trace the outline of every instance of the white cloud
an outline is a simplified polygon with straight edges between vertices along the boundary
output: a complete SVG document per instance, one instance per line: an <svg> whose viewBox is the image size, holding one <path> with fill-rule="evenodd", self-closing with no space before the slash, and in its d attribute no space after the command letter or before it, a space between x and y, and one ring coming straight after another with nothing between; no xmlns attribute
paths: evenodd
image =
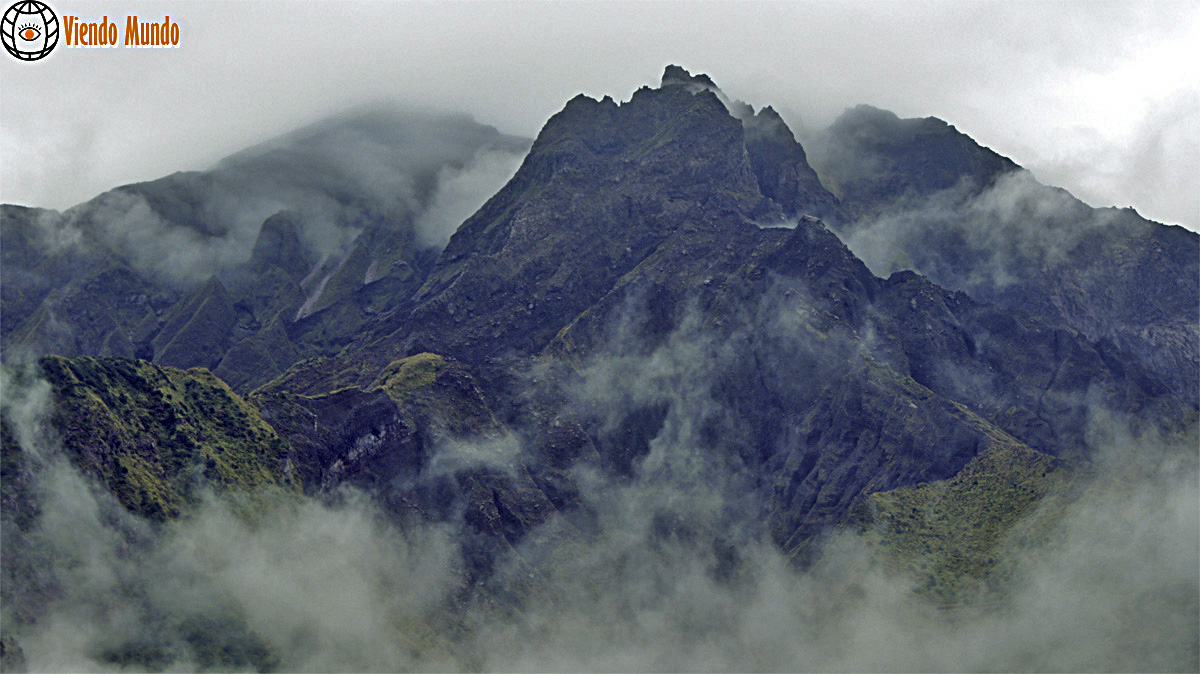
<svg viewBox="0 0 1200 674"><path fill-rule="evenodd" d="M1157 114L1196 95L1200 7L1191 2L1043 3L596 3L213 3L184 0L156 3L115 0L102 4L58 2L59 13L169 15L181 25L181 47L173 50L59 50L36 65L0 59L6 93L0 103L0 200L65 208L114 185L208 165L223 155L341 108L382 97L468 112L509 132L531 135L576 92L625 98L642 84L652 84L667 62L709 73L731 96L793 112L789 120L813 124L827 120L848 105L867 102L907 116L935 115L1098 205L1131 204L1150 217L1200 228L1193 200L1178 198L1181 177L1199 174L1196 123ZM1158 133L1179 149L1148 174L1127 147ZM1089 177L1098 160L1111 163L1101 180Z"/></svg>

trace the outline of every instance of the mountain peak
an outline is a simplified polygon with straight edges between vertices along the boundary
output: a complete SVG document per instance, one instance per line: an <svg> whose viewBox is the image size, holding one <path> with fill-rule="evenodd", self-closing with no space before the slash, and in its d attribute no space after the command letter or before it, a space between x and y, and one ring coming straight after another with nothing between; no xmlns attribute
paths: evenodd
<svg viewBox="0 0 1200 674"><path fill-rule="evenodd" d="M677 65L672 64L667 66L664 71L661 82L662 87L677 85L691 85L705 87L718 88L714 81L706 74L700 73L693 75L687 70Z"/></svg>
<svg viewBox="0 0 1200 674"><path fill-rule="evenodd" d="M250 261L251 267L264 268L270 265L279 266L291 276L299 278L309 272L315 260L303 243L303 228L300 214L287 210L282 210L266 219L263 223L252 250Z"/></svg>
<svg viewBox="0 0 1200 674"><path fill-rule="evenodd" d="M830 155L841 159L825 163L823 170L840 189L843 201L854 204L850 210L859 215L873 212L905 196L920 198L954 187L966 180L977 191L991 185L1001 176L1021 169L1015 162L980 144L945 121L934 117L902 118L890 111L867 105L859 105L845 111L829 128Z"/></svg>
<svg viewBox="0 0 1200 674"><path fill-rule="evenodd" d="M848 138L859 144L876 145L886 145L909 141L917 136L926 135L964 135L947 122L937 117L909 118L902 118L892 111L864 104L860 104L844 111L830 128L831 132L844 138Z"/></svg>

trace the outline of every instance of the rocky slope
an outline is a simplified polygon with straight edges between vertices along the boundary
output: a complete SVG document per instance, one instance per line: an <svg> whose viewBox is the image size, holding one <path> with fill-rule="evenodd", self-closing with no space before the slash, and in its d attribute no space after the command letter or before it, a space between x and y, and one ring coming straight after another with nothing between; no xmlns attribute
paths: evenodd
<svg viewBox="0 0 1200 674"><path fill-rule="evenodd" d="M1077 459L1089 456L1088 415L1095 404L1178 429L1195 420L1195 402L1164 390L1145 369L1082 335L949 292L910 272L878 279L818 220L801 217L793 228L764 227L786 218L783 207L760 191L753 152L758 148L705 79L687 80L675 69L658 89L641 89L625 104L577 97L546 124L516 177L457 232L420 289L379 320L322 371L332 379L310 381L309 390L369 381L396 356L429 349L475 366L499 397L500 416L518 425L535 415L518 399L505 405L514 384L504 373L513 364L540 354L582 364L616 355L653 353L681 339L710 343L698 352L711 379L696 379L733 422L716 423L704 439L706 450L728 455L755 475L771 475L783 504L772 506L763 487L763 507L774 511L777 543L795 547L843 517L863 493L948 477L964 466L981 448L980 429L956 419L956 404L1038 451ZM605 409L575 421L591 437L596 425L624 425L664 415L650 413L664 403L653 399L644 407ZM549 455L579 455L581 449L549 441L540 450ZM814 200L819 208L832 200L827 193ZM806 205L793 201L788 209L800 213Z"/></svg>

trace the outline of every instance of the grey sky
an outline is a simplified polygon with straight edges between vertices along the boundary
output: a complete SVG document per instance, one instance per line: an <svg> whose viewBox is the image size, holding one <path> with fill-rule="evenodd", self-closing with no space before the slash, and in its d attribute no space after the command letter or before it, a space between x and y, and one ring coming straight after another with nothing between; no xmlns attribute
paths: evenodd
<svg viewBox="0 0 1200 674"><path fill-rule="evenodd" d="M209 165L224 155L349 106L384 99L468 113L507 132L531 135L576 92L625 99L642 84L654 84L668 62L709 74L731 95L757 106L772 104L795 125L822 126L848 105L868 103L908 116L935 115L1032 170L1044 182L1065 187L1093 205L1131 205L1148 218L1200 228L1200 2L1006 2L626 3L208 2L161 0L154 2L57 0L49 3L60 16L160 19L164 13L180 25L180 49L58 49L46 60L27 64L0 54L0 201L64 208L117 185Z"/></svg>

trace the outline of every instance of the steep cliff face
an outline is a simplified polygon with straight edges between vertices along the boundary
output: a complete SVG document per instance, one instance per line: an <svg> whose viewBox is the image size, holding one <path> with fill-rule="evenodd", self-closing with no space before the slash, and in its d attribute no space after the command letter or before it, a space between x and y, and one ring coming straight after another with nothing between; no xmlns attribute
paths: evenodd
<svg viewBox="0 0 1200 674"><path fill-rule="evenodd" d="M750 112L740 117L745 130L745 146L762 193L780 205L787 217L792 219L808 215L832 224L844 221L850 217L839 199L826 189L809 163L804 149L784 121L774 109L768 106L757 113Z"/></svg>

